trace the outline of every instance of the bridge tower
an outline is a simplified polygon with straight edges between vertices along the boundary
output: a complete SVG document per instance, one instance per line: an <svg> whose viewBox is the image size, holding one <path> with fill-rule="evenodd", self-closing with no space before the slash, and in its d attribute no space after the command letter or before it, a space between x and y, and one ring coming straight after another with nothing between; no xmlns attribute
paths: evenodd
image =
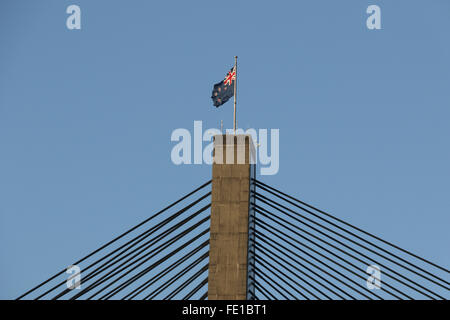
<svg viewBox="0 0 450 320"><path fill-rule="evenodd" d="M212 170L212 186L209 269L208 282L208 300L245 300L254 298L254 236L252 230L254 215L251 204L254 200L250 190L252 186L251 179L255 177L255 148L250 135L237 135L226 134L214 136L214 152Z"/></svg>

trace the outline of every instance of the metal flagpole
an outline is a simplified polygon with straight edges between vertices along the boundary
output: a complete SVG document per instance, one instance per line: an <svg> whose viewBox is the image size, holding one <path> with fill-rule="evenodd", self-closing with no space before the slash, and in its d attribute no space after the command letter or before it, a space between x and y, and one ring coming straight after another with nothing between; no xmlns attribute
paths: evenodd
<svg viewBox="0 0 450 320"><path fill-rule="evenodd" d="M237 87L237 56L235 56L235 65L234 69L235 73L234 90L234 124L233 126L234 130L234 134L236 134L237 125L236 116L236 105Z"/></svg>

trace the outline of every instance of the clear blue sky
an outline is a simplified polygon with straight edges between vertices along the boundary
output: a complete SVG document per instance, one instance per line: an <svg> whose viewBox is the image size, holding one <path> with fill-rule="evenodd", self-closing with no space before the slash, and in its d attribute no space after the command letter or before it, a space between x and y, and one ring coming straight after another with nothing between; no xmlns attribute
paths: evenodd
<svg viewBox="0 0 450 320"><path fill-rule="evenodd" d="M46 1L2 0L0 7L0 298L13 298L210 178L212 168L207 165L175 166L170 159L172 131L177 128L193 129L193 120L203 120L205 128L218 127L222 118L226 127L232 127L232 102L214 109L210 97L212 88L232 65L234 55L239 55L239 126L246 128L280 128L280 169L278 175L258 177L264 181L442 265L449 267L450 183L450 89L450 2L446 0L250 1L122 1L50 0ZM382 14L382 30L369 31L366 27L366 7L371 4L380 5ZM82 29L71 31L66 28L66 7L71 4L80 5L82 12Z"/></svg>

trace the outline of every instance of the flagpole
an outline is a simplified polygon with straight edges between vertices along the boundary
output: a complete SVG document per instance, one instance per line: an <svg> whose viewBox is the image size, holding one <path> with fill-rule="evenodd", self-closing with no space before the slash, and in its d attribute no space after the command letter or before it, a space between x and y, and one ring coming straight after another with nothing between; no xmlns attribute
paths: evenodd
<svg viewBox="0 0 450 320"><path fill-rule="evenodd" d="M234 90L234 124L233 126L234 130L234 134L236 134L237 125L236 116L236 106L237 88L237 56L235 56L235 73Z"/></svg>

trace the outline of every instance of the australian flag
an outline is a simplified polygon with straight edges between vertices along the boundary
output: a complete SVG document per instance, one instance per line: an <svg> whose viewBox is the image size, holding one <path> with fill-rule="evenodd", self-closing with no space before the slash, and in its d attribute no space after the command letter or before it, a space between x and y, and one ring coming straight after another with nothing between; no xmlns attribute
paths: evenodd
<svg viewBox="0 0 450 320"><path fill-rule="evenodd" d="M225 78L225 79L218 83L214 85L211 98L215 107L219 107L230 99L234 94L234 83L236 80L236 70L234 66L228 73Z"/></svg>

